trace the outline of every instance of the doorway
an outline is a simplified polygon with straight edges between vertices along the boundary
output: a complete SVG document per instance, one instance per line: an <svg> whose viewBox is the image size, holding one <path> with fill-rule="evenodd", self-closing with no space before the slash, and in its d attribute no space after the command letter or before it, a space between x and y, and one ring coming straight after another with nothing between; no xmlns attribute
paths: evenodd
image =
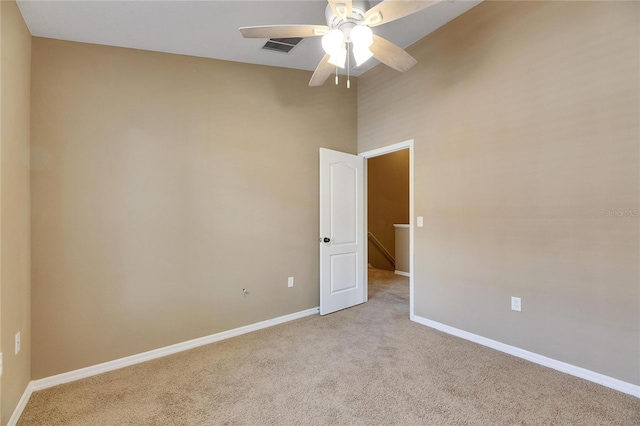
<svg viewBox="0 0 640 426"><path fill-rule="evenodd" d="M380 185L380 177L369 176L368 167L380 164L383 168L390 167L395 162L400 163L408 158L408 194L404 191L408 198L408 208L391 209L378 217L368 214L369 208L365 209L365 225L368 242L365 246L365 255L370 265L373 260L376 266L389 270L392 267L395 274L409 276L409 286L410 320L414 319L414 263L413 258L414 238L413 167L413 139L358 154L366 159L365 166L365 177L366 181L365 194L370 194L369 185ZM376 200L371 200L377 205L383 204L387 201L397 201L402 202L402 194L388 195L390 188L382 188L383 194L375 194ZM398 222L397 218L406 218L405 223L389 223ZM365 205L369 206L369 197L365 195ZM398 236L398 247L396 247L396 232ZM381 161L383 156L388 156L386 161ZM404 151L407 155L402 155Z"/></svg>

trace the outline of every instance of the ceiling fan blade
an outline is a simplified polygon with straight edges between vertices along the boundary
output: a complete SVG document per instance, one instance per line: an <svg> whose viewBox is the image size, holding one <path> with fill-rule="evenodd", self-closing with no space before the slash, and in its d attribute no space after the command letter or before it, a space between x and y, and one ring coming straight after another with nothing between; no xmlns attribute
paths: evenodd
<svg viewBox="0 0 640 426"><path fill-rule="evenodd" d="M364 16L366 22L368 26L373 27L384 24L409 15L440 2L441 0L425 1L427 0L385 0L367 11Z"/></svg>
<svg viewBox="0 0 640 426"><path fill-rule="evenodd" d="M344 19L351 16L352 10L352 0L327 0L332 10L335 15Z"/></svg>
<svg viewBox="0 0 640 426"><path fill-rule="evenodd" d="M320 25L269 25L265 26L260 26L244 27L238 28L244 38L279 38L302 37L307 37L320 36L326 34L329 30L328 26Z"/></svg>
<svg viewBox="0 0 640 426"><path fill-rule="evenodd" d="M330 55L326 54L322 59L313 74L309 83L309 86L319 86L323 85L326 80L332 73L336 67L328 62Z"/></svg>
<svg viewBox="0 0 640 426"><path fill-rule="evenodd" d="M417 63L416 59L414 58L401 48L385 39L377 35L373 35L373 43L370 47L370 49L376 59L388 66L398 71L403 72L407 71Z"/></svg>

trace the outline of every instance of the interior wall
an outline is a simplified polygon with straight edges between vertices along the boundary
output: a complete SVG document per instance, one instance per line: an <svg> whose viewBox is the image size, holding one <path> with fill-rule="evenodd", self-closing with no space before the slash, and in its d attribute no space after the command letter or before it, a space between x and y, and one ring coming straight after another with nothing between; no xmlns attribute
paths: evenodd
<svg viewBox="0 0 640 426"><path fill-rule="evenodd" d="M415 215L424 217L424 227L415 229L415 313L416 315L635 384L640 384L639 167L639 4L635 2L484 2L409 48L419 64L403 75L380 65L360 78L358 100L358 150L362 152L413 138L415 145ZM510 296L522 297L522 312L510 311Z"/></svg>
<svg viewBox="0 0 640 426"><path fill-rule="evenodd" d="M2 144L2 89L1 91L2 83L2 63L1 59L2 53L2 8L0 4L0 353L2 353L2 316L1 312L2 300L2 262L1 249L2 229L1 208L2 202L1 198L2 172L1 150ZM0 377L0 424L4 424L4 419L2 416L2 381Z"/></svg>
<svg viewBox="0 0 640 426"><path fill-rule="evenodd" d="M356 153L356 90L327 84L321 89L308 87L310 72L103 46L33 38L32 106L33 360L33 380L319 306L318 259L318 164L320 147ZM287 276L295 276L295 287L287 288Z"/></svg>
<svg viewBox="0 0 640 426"><path fill-rule="evenodd" d="M0 327L3 356L3 372L1 380L1 425L7 423L30 380L31 352L30 291L30 174L29 170L30 116L30 82L31 36L14 1L1 1L0 6L1 32L0 69L0 118L1 122L0 139L0 259ZM14 339L17 332L21 332L21 350L16 356L14 349Z"/></svg>
<svg viewBox="0 0 640 426"><path fill-rule="evenodd" d="M368 229L395 258L395 230L392 224L409 224L409 149L367 159L367 205L368 210L367 215ZM368 261L374 268L393 270L394 266L370 240L368 246Z"/></svg>
<svg viewBox="0 0 640 426"><path fill-rule="evenodd" d="M395 227L395 239L396 243L395 256L395 271L398 272L410 273L411 254L410 247L410 229L408 223L404 226L400 227L401 226Z"/></svg>

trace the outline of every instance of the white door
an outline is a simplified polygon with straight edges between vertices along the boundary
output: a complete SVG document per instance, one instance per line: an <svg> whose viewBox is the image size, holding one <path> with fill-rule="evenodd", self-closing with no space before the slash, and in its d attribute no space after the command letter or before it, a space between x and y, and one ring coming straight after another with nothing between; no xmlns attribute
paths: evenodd
<svg viewBox="0 0 640 426"><path fill-rule="evenodd" d="M364 159L358 156L321 148L320 153L320 314L324 315L365 302L367 293L365 286L366 261L364 254Z"/></svg>

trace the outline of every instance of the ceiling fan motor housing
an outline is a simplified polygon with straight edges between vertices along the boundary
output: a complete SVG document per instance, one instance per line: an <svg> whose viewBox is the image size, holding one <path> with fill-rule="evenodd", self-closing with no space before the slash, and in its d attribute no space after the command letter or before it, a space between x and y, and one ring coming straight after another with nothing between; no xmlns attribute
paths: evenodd
<svg viewBox="0 0 640 426"><path fill-rule="evenodd" d="M339 16L335 15L329 4L325 10L325 14L327 25L330 29L340 29L344 34L346 44L351 42L351 30L358 25L366 25L364 17L365 13L369 8L369 1L355 0L352 3L352 11L351 15L345 19Z"/></svg>

